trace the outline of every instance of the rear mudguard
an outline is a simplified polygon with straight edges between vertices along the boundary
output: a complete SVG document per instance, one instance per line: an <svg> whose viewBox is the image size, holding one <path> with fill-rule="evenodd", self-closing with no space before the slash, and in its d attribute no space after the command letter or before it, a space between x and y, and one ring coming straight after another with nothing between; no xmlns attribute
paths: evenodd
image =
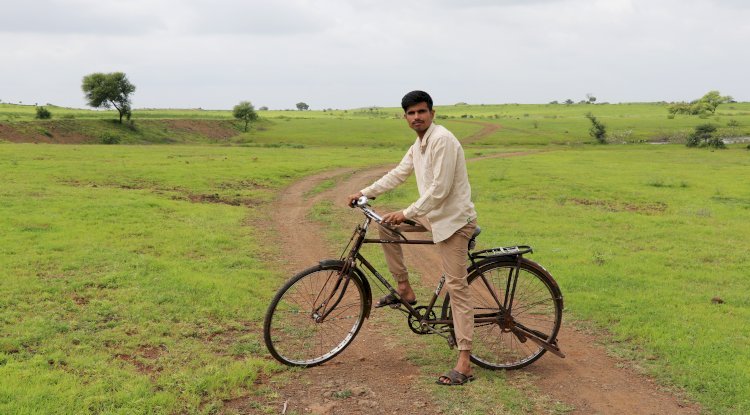
<svg viewBox="0 0 750 415"><path fill-rule="evenodd" d="M368 280L359 268L353 267L352 278L357 279L360 283L363 288L364 292L365 309L364 312L365 318L369 318L370 313L372 306L372 293L370 285ZM320 266L324 267L327 266L338 266L343 267L345 261L336 259L328 259L319 261Z"/></svg>

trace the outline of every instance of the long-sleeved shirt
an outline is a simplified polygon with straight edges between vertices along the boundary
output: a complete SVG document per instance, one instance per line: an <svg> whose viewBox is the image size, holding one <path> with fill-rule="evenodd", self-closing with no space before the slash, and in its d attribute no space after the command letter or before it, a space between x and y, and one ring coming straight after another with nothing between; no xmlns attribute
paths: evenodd
<svg viewBox="0 0 750 415"><path fill-rule="evenodd" d="M437 243L446 239L459 229L477 218L471 198L471 192L463 149L454 135L444 127L432 123L421 140L417 138L398 165L370 186L360 191L365 195L374 197L394 188L404 182L414 170L420 197L402 212L409 219L423 216L428 219L432 228L433 241Z"/></svg>

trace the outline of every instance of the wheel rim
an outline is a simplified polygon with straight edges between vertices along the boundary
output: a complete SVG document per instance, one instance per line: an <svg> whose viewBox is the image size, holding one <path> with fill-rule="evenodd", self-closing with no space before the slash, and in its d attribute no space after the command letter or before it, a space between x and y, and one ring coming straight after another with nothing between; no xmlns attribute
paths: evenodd
<svg viewBox="0 0 750 415"><path fill-rule="evenodd" d="M361 325L364 310L361 287L355 281L350 281L342 299L331 313L322 321L317 321L315 312L324 300L332 290L338 277L338 270L319 270L306 275L288 288L276 304L269 327L270 347L277 358L291 365L308 366L325 362L343 350L357 333Z"/></svg>

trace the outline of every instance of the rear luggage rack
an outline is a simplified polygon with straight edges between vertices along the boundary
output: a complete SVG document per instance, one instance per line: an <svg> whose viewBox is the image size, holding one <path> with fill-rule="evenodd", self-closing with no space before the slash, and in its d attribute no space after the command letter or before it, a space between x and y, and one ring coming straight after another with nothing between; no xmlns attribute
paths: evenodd
<svg viewBox="0 0 750 415"><path fill-rule="evenodd" d="M497 257L508 256L515 256L522 255L528 253L533 253L532 247L528 246L514 246L510 247L497 247L475 252L470 254L472 259L477 259Z"/></svg>

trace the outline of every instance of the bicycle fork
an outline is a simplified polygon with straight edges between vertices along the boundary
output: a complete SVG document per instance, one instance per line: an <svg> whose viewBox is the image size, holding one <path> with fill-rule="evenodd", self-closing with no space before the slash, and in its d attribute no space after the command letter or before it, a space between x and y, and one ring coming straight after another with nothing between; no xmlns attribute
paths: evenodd
<svg viewBox="0 0 750 415"><path fill-rule="evenodd" d="M336 282L329 295L324 301L312 311L311 318L317 323L322 323L329 314L336 308L343 298L350 280L350 273L351 267L345 267L341 272L337 274ZM336 297L332 305L329 308L328 305L334 297ZM342 284L342 279L343 281L343 287Z"/></svg>

